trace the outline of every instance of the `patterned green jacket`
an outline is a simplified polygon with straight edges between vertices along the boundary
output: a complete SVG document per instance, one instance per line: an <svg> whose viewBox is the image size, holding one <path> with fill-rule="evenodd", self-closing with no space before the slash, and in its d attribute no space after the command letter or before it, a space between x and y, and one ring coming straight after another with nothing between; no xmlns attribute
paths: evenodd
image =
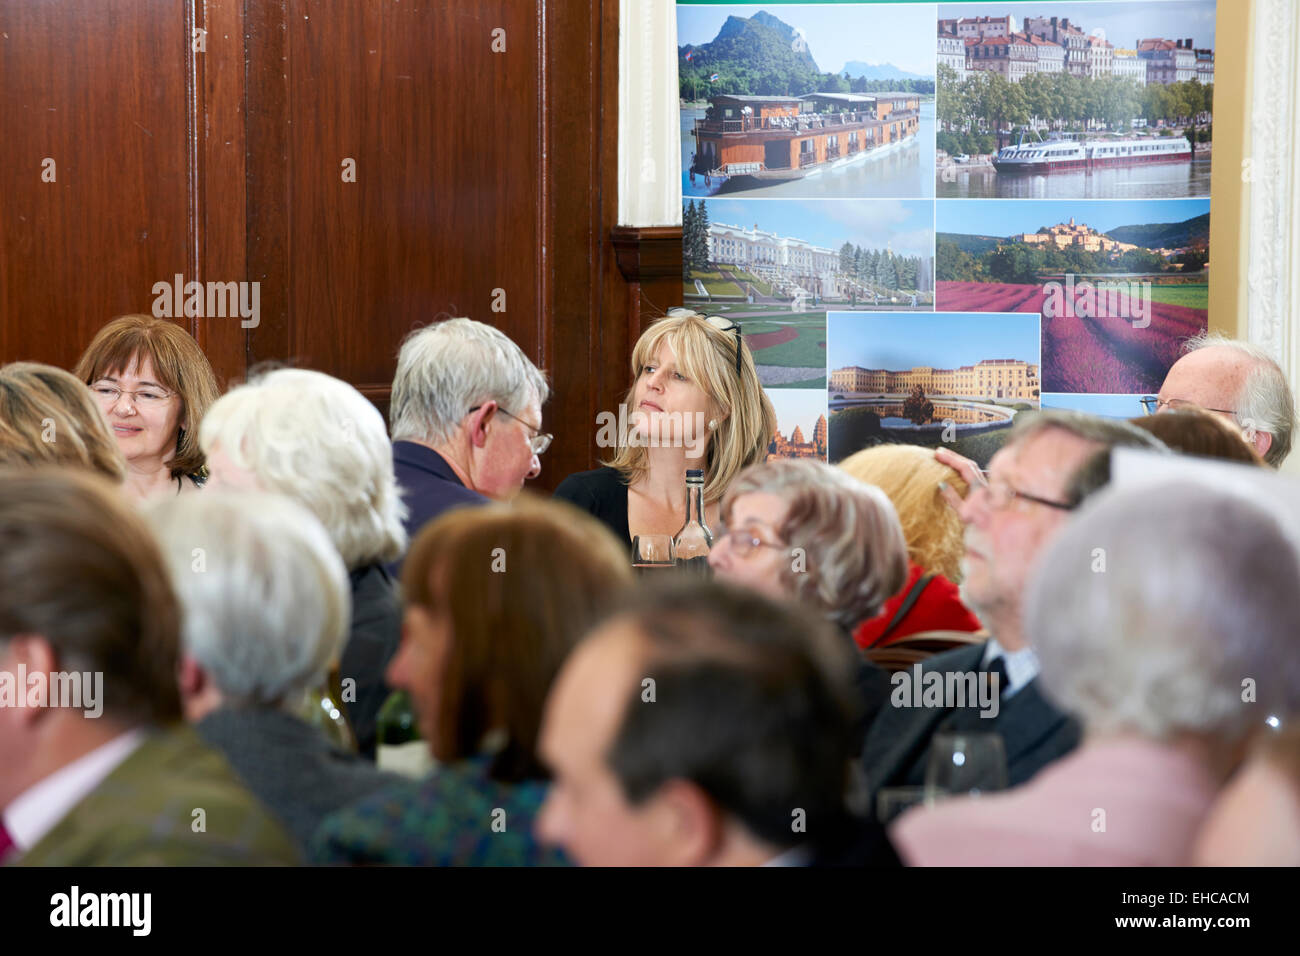
<svg viewBox="0 0 1300 956"><path fill-rule="evenodd" d="M243 787L223 757L205 746L188 726L155 731L33 847L14 862L21 866L292 865L300 861L289 837Z"/></svg>
<svg viewBox="0 0 1300 956"><path fill-rule="evenodd" d="M533 866L566 865L568 861L558 850L542 847L531 833L547 787L544 782L503 783L490 778L488 757L479 757L440 768L428 777L388 787L325 819L312 842L308 857L317 863L437 866Z"/></svg>

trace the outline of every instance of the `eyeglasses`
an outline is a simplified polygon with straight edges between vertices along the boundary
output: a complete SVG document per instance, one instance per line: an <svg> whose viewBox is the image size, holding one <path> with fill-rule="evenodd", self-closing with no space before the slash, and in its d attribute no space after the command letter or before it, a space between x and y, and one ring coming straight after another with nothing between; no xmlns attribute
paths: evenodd
<svg viewBox="0 0 1300 956"><path fill-rule="evenodd" d="M979 473L984 480L984 484L971 489L972 495L981 490L988 494L990 507L996 510L1003 510L1009 507L1013 501L1019 499L1063 511L1073 511L1078 505L1045 498L1021 491L1002 481L994 483L988 471L981 469Z"/></svg>
<svg viewBox="0 0 1300 956"><path fill-rule="evenodd" d="M740 326L721 316L704 316L705 321L713 327L723 332L734 332L736 343L736 368L738 376L741 371L741 360L742 330Z"/></svg>
<svg viewBox="0 0 1300 956"><path fill-rule="evenodd" d="M1155 414L1166 408L1174 410L1197 409L1231 415L1235 417L1237 413L1233 410L1213 408L1198 405L1190 401L1179 399L1160 400L1158 396L1149 395L1139 398L1147 415Z"/></svg>
<svg viewBox="0 0 1300 956"><path fill-rule="evenodd" d="M722 533L719 537L719 541L725 539L736 555L743 558L750 556L756 550L764 547L784 550L786 546L764 541L756 536L752 531L744 528L736 528Z"/></svg>
<svg viewBox="0 0 1300 956"><path fill-rule="evenodd" d="M503 407L497 405L498 410L503 414L523 424L534 433L529 439L529 444L532 454L541 455L548 449L553 439L553 435L549 433L541 433L539 428L511 413ZM466 414L472 413L482 408L482 404L471 408Z"/></svg>
<svg viewBox="0 0 1300 956"><path fill-rule="evenodd" d="M166 390L156 386L149 386L135 390L123 389L111 383L99 382L91 386L91 391L100 403L106 407L110 408L117 404L123 395L131 395L132 402L142 408L157 408L166 404L175 393Z"/></svg>

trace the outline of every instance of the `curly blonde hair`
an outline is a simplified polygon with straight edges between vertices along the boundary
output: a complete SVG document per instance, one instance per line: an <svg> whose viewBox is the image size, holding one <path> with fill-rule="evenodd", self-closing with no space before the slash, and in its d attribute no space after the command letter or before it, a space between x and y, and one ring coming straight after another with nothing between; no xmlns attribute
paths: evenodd
<svg viewBox="0 0 1300 956"><path fill-rule="evenodd" d="M964 555L964 530L960 518L941 496L938 485L944 481L964 497L969 487L958 473L936 459L933 450L911 445L887 444L861 450L840 462L838 466L856 479L878 486L895 506L907 543L909 558L927 571L940 574L957 584L962 580L961 562Z"/></svg>

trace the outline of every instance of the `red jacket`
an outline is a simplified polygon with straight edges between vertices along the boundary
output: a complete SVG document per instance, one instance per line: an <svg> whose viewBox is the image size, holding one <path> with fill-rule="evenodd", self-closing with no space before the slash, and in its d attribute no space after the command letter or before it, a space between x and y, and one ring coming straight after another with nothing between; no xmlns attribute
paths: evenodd
<svg viewBox="0 0 1300 956"><path fill-rule="evenodd" d="M982 629L982 624L962 602L956 585L941 575L935 574L907 613L882 641L882 636L912 588L926 572L921 566L909 561L909 575L902 589L887 601L882 612L877 616L860 623L855 630L853 637L858 646L864 649L874 646L887 646L906 636L916 633L939 630L974 632Z"/></svg>

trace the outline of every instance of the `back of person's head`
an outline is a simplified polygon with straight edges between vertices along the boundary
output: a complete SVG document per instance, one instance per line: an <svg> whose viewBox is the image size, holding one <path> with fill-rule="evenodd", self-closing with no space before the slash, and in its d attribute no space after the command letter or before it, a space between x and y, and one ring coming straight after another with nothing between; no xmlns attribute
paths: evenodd
<svg viewBox="0 0 1300 956"><path fill-rule="evenodd" d="M130 314L115 318L102 327L80 358L73 374L88 386L106 377L120 375L133 365L150 362L158 385L179 395L181 402L176 450L168 464L173 477L198 473L205 466L205 458L198 441L198 426L220 394L218 382L207 358L193 337L174 321L143 314Z"/></svg>
<svg viewBox="0 0 1300 956"><path fill-rule="evenodd" d="M739 326L724 318L707 316L685 309L674 309L650 325L639 338L632 353L632 385L624 400L631 410L638 378L646 366L656 364L663 345L671 347L681 373L706 393L711 405L710 417L717 425L710 430L703 465L705 472L704 500L719 501L732 480L744 467L764 461L777 427L775 411L761 384L751 351L744 341ZM619 470L630 482L648 469L648 452L645 445L623 440L609 465Z"/></svg>
<svg viewBox="0 0 1300 956"><path fill-rule="evenodd" d="M279 495L208 490L202 494L174 496L148 508L147 517L158 539L183 610L182 641L184 652L200 665L219 691L223 702L237 706L295 706L302 692L319 683L342 647L349 621L350 598L347 571L322 524L302 506Z"/></svg>
<svg viewBox="0 0 1300 956"><path fill-rule="evenodd" d="M1051 546L1028 590L1025 628L1041 660L1043 688L1065 709L1079 715L1090 733L1100 736L1131 733L1166 742L1191 733L1228 748L1261 727L1267 715L1300 711L1300 656L1295 653L1295 595L1300 592L1300 552L1276 516L1245 497L1192 482L1171 482L1137 488L1107 489L1089 502Z"/></svg>
<svg viewBox="0 0 1300 956"><path fill-rule="evenodd" d="M546 377L508 336L492 326L463 317L448 319L415 331L406 338L400 350L390 403L391 436L393 440L414 440L436 446L446 443L472 407L496 400L502 408L517 410L525 408L534 400L544 404L549 392Z"/></svg>
<svg viewBox="0 0 1300 956"><path fill-rule="evenodd" d="M283 494L306 506L326 528L349 570L395 559L407 544L402 521L406 511L395 482L391 450L381 414L358 390L338 379L310 369L278 368L233 389L214 404L200 426L201 448L214 460L210 462L212 488L236 486L247 479L226 474L226 459L242 473L251 474L256 489Z"/></svg>
<svg viewBox="0 0 1300 956"><path fill-rule="evenodd" d="M118 484L126 478L126 465L117 443L86 385L64 370L38 363L16 362L0 367L0 466L69 465L89 469Z"/></svg>
<svg viewBox="0 0 1300 956"><path fill-rule="evenodd" d="M15 638L40 638L51 648L56 670L103 673L103 717L123 725L164 724L180 718L180 705L176 680L179 646L180 613L161 554L144 521L108 482L97 476L71 469L42 468L0 471L0 651Z"/></svg>
<svg viewBox="0 0 1300 956"><path fill-rule="evenodd" d="M1190 354L1208 348L1224 348L1250 364L1237 396L1230 406L1243 428L1264 432L1272 436L1272 442L1263 457L1267 465L1278 468L1291 452L1297 414L1294 397L1283 370L1274 358L1264 349L1251 343L1231 338L1217 332L1207 331L1188 340L1184 345L1184 351Z"/></svg>
<svg viewBox="0 0 1300 956"><path fill-rule="evenodd" d="M1221 459L1266 467L1266 462L1245 439L1241 430L1216 414L1194 407L1181 407L1177 409L1131 419L1132 424L1154 435L1175 453Z"/></svg>
<svg viewBox="0 0 1300 956"><path fill-rule="evenodd" d="M878 614L886 601L901 588L907 577L907 545L893 506L882 490L815 459L779 459L745 468L732 482L722 503L721 519L730 525L733 502L750 493L766 493L782 499L788 505L784 520L776 531L791 549L801 549L803 562L790 561L781 565L788 591L845 629Z"/></svg>
<svg viewBox="0 0 1300 956"><path fill-rule="evenodd" d="M1044 409L1018 415L1005 444L1009 446L1026 441L1052 428L1063 431L1083 441L1091 442L1100 446L1073 474L1067 483L1065 501L1075 507L1110 482L1110 454L1113 449L1123 447L1165 452L1166 448L1158 438L1128 421L1101 417L1073 410Z"/></svg>
<svg viewBox="0 0 1300 956"><path fill-rule="evenodd" d="M910 559L923 568L959 583L962 577L961 562L965 552L963 539L964 527L957 512L943 498L939 489L940 483L948 483L963 499L968 491L967 484L956 471L936 459L932 450L907 444L885 444L861 450L838 463L838 467L856 479L880 488L893 504L906 540Z"/></svg>
<svg viewBox="0 0 1300 956"><path fill-rule="evenodd" d="M596 833L588 821L544 821L582 862L611 858L625 862L682 862L681 850L660 846L667 837L628 832L655 818L649 809L685 784L717 815L710 847L696 846L691 864L715 861L726 832L736 827L769 855L797 846L839 840L846 820L845 797L857 705L851 687L852 664L848 645L832 628L796 608L719 582L683 580L645 589L598 628L581 651L593 654L610 641L631 644L622 672L593 675L621 702L603 759L631 812L620 813L622 832ZM658 845L648 860L627 859L630 846ZM548 748L558 751L566 742L548 738Z"/></svg>
<svg viewBox="0 0 1300 956"><path fill-rule="evenodd" d="M450 635L439 688L413 691L418 708L422 693L437 703L430 720L433 754L443 763L475 756L489 732L505 730L506 741L495 757L491 773L500 780L520 780L546 777L536 754L538 728L546 695L565 657L591 623L612 606L633 579L627 551L601 522L563 502L540 499L525 493L511 502L449 511L425 527L416 537L402 568L404 601L441 621Z"/></svg>

